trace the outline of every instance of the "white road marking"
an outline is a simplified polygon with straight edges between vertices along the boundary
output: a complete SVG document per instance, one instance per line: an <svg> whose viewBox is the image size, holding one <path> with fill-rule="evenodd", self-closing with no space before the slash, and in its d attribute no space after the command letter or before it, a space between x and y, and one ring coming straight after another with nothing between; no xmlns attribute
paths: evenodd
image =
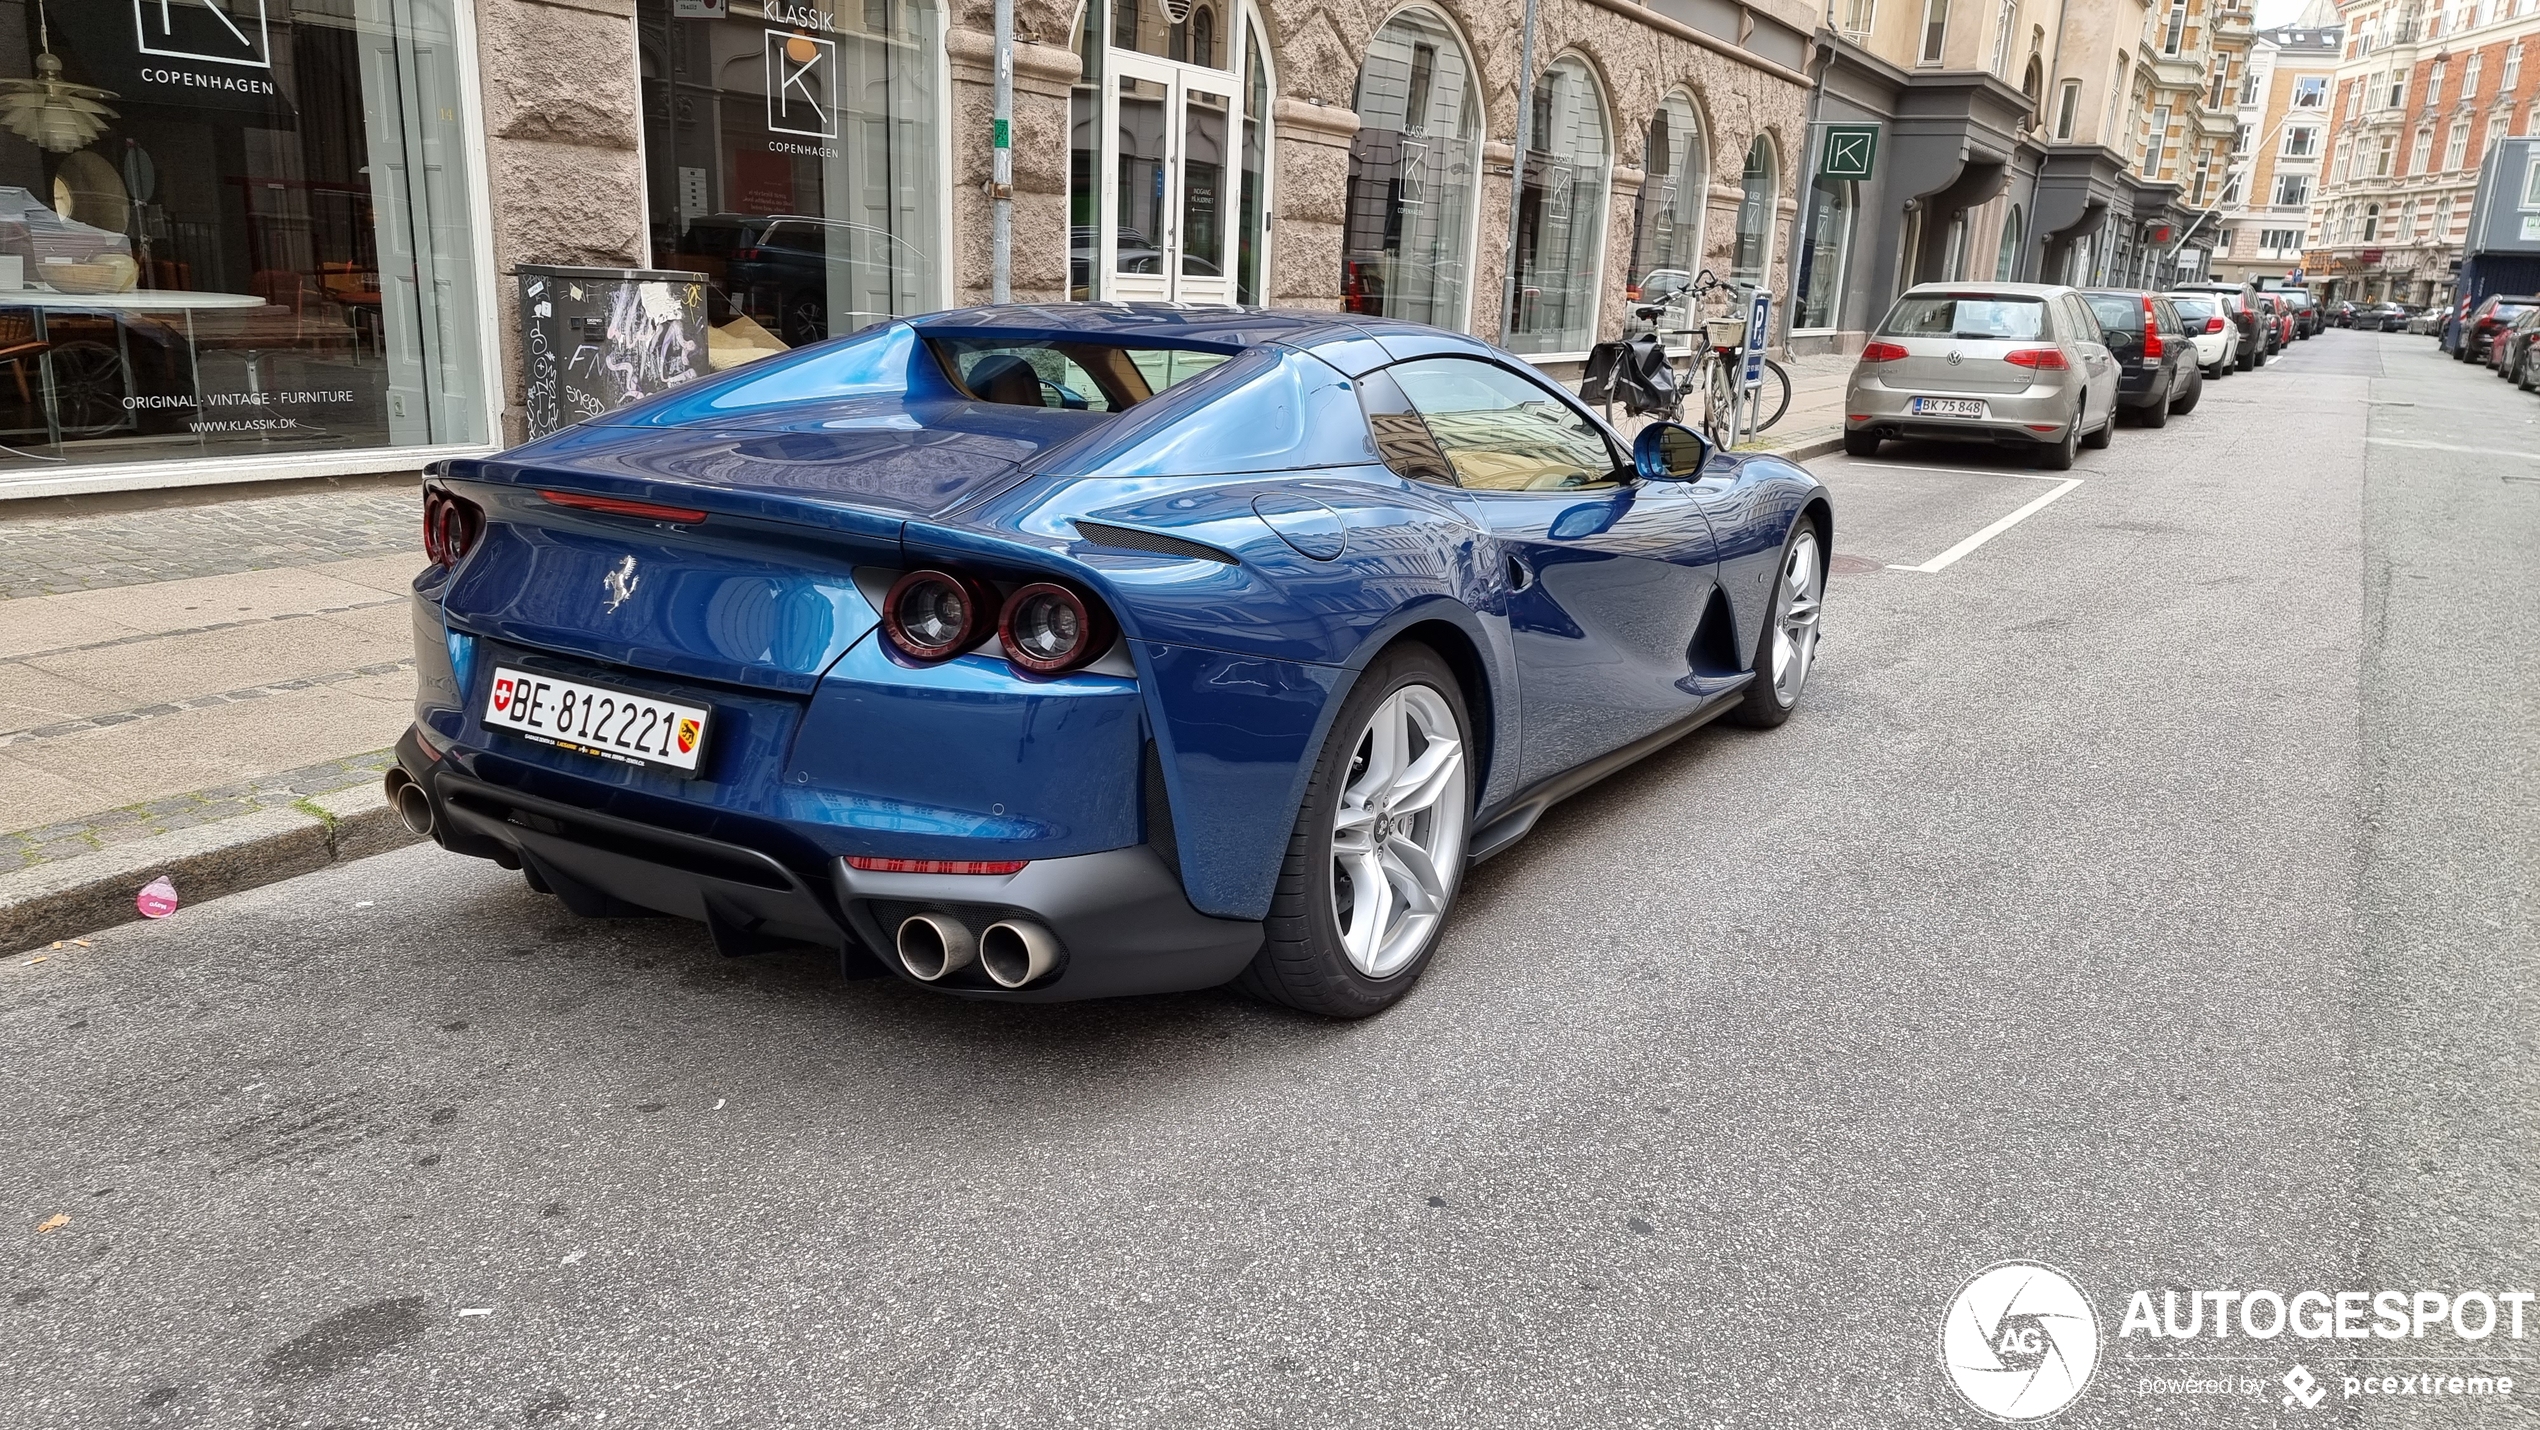
<svg viewBox="0 0 2540 1430"><path fill-rule="evenodd" d="M1943 553L1920 565L1889 564L1888 569L1910 571L1929 574L1941 571L2082 484L2082 479L2066 478L2049 491L1961 541ZM2042 480L2057 480L2053 478L2035 478Z"/></svg>
<svg viewBox="0 0 2540 1430"><path fill-rule="evenodd" d="M2540 452L2522 450L2485 448L2433 442L2413 441L2384 437L2366 437L2366 444L2482 456L2507 456L2540 461Z"/></svg>

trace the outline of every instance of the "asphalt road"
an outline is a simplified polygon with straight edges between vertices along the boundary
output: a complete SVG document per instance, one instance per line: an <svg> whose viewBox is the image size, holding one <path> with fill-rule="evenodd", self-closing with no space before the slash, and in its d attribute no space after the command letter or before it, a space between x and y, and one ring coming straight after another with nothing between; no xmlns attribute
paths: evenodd
<svg viewBox="0 0 2540 1430"><path fill-rule="evenodd" d="M0 1423L16 1426L1972 1426L1935 1349L1944 1307L1979 1267L2029 1257L2069 1271L2102 1318L2099 1370L2061 1425L2530 1424L2540 1403L2540 1314L2525 1342L2236 1342L2185 1349L2116 1335L2139 1288L2540 1288L2539 824L2540 404L2410 338L2334 332L2208 390L2200 411L2083 457L2075 488L1940 571L1910 570L2055 487L1985 452L1890 446L1882 462L1822 461L1840 503L1825 660L1797 718L1775 733L1708 732L1571 803L1472 879L1438 964L1408 1003L1364 1025L1321 1024L1217 994L1098 1005L988 1008L834 974L808 957L722 962L688 925L579 923L491 866L409 849L0 965ZM2280 1401L2297 1358L2322 1378L2463 1348L2524 1383L2507 1402ZM2145 1393L2151 1378L2229 1371L2231 1394Z"/></svg>

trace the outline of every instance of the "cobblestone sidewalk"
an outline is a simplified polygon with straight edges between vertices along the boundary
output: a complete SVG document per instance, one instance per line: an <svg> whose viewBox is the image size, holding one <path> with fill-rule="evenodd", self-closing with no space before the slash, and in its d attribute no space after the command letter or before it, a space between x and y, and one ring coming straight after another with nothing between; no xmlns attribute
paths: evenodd
<svg viewBox="0 0 2540 1430"><path fill-rule="evenodd" d="M207 501L219 488L187 494L187 503L133 511L109 503L96 510L75 503L58 516L58 502L29 503L24 514L0 500L0 600L306 565L417 549L421 509L415 489L403 481L328 483L305 491Z"/></svg>

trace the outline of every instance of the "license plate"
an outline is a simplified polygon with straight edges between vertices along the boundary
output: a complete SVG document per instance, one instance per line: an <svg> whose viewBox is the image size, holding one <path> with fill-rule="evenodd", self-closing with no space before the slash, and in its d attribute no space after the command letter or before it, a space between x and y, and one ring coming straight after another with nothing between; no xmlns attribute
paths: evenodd
<svg viewBox="0 0 2540 1430"><path fill-rule="evenodd" d="M711 713L706 709L504 667L496 667L483 718L486 724L559 749L637 765L658 765L694 774L705 742Z"/></svg>
<svg viewBox="0 0 2540 1430"><path fill-rule="evenodd" d="M1982 400L1918 397L1913 399L1912 410L1917 415L1982 418L1987 415L1987 405Z"/></svg>

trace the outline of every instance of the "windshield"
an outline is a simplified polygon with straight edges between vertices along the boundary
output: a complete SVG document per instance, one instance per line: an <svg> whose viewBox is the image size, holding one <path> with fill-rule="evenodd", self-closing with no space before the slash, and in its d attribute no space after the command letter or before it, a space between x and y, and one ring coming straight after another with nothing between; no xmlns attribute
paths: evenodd
<svg viewBox="0 0 2540 1430"><path fill-rule="evenodd" d="M2045 302L2037 297L1970 294L1907 295L1892 309L1880 331L1885 335L1971 339L2036 339L2045 335Z"/></svg>

